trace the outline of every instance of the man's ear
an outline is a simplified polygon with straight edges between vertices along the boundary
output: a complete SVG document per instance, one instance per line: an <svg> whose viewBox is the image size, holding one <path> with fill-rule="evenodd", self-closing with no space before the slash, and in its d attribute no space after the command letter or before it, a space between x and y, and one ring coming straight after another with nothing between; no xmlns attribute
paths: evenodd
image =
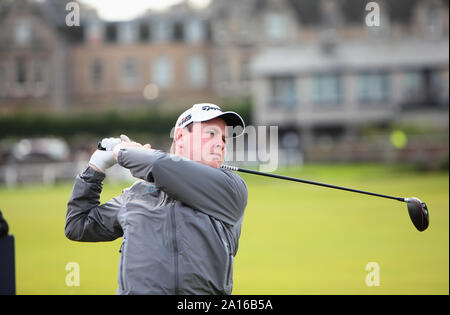
<svg viewBox="0 0 450 315"><path fill-rule="evenodd" d="M179 129L175 130L174 137L174 151L180 153L179 150L182 150L183 145L181 141L180 141L183 135L182 129L181 128L177 128Z"/></svg>
<svg viewBox="0 0 450 315"><path fill-rule="evenodd" d="M183 134L182 130L183 129L179 128L175 131L174 136L174 141L177 141L182 138Z"/></svg>

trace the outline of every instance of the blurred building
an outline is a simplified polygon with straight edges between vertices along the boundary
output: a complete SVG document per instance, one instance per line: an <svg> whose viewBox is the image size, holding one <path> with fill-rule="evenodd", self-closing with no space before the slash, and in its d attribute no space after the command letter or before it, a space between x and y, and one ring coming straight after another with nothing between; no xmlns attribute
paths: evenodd
<svg viewBox="0 0 450 315"><path fill-rule="evenodd" d="M278 34L280 42L283 38L286 43L267 45L252 59L252 79L254 114L254 123L258 125L277 125L281 127L281 133L298 134L304 147L308 147L322 136L337 140L359 134L364 126L383 126L395 122L425 129L435 128L448 131L449 77L449 36L448 1L431 0L427 1L376 1L380 10L379 26L370 26L365 22L370 10L366 10L367 1L290 1L286 8L277 1L264 1L274 5L265 11L265 27L259 27L268 34ZM289 38L291 33L299 34L295 41ZM296 18L292 19L293 12Z"/></svg>
<svg viewBox="0 0 450 315"><path fill-rule="evenodd" d="M13 110L28 106L35 110L63 109L70 105L70 61L71 45L80 41L80 29L74 29L69 33L65 23L65 15L57 13L65 11L65 3L58 1L50 1L44 5L24 0L10 1L1 0L0 5L0 110Z"/></svg>
<svg viewBox="0 0 450 315"><path fill-rule="evenodd" d="M103 21L94 9L80 4L80 26L66 26L67 0L0 0L0 111L22 109L64 111L145 106L168 108L184 107L195 102L220 102L225 98L252 98L253 125L279 125L281 143L293 151L310 147L322 136L337 140L359 135L365 126L385 126L394 121L419 127L430 126L448 132L449 74L448 48L449 40L449 0L378 0L211 0L209 7L199 10L184 1L164 11L148 11L133 20L118 22ZM375 18L368 18L375 8L366 6L369 2L376 5L379 15Z"/></svg>
<svg viewBox="0 0 450 315"><path fill-rule="evenodd" d="M448 43L448 0L400 0L395 2L377 1L381 11L380 27L368 27L365 23L367 1L342 0L212 0L207 9L197 10L184 1L164 11L149 11L130 21L110 22L102 20L93 9L80 4L80 26L66 26L66 16L70 13L65 4L75 1L47 0L1 0L0 11L0 103L3 108L31 104L35 107L66 108L84 106L132 106L136 104L185 104L198 99L214 100L221 97L243 97L253 95L259 109L256 118L259 123L269 116L263 109L267 108L268 92L279 93L284 90L286 103L269 107L269 111L314 107L336 109L332 104L353 106L346 83L350 72L367 72L360 81L359 94L370 93L377 95L359 95L359 98L383 98L388 91L382 87L390 86L392 91L400 90L391 85L388 73L394 68L408 71L405 89L428 98L434 97L432 84L444 84L448 77L448 60L444 46ZM369 89L372 82L381 87L380 91ZM449 96L444 91L437 101ZM442 81L435 69L442 69ZM310 121L309 113L301 119ZM306 88L307 81L313 85L310 89ZM408 97L420 101L409 92ZM414 85L426 90L423 94ZM252 81L256 90L251 94ZM370 69L378 73L372 77Z"/></svg>
<svg viewBox="0 0 450 315"><path fill-rule="evenodd" d="M73 85L73 95L77 105L115 106L124 107L142 104L161 105L184 107L188 104L204 99L217 102L217 98L212 89L212 74L211 63L212 53L207 12L195 9L183 2L166 11L149 11L136 19L118 23L101 21L95 14L84 18L84 43L74 46L71 52L71 59L74 66L72 75Z"/></svg>
<svg viewBox="0 0 450 315"><path fill-rule="evenodd" d="M211 48L207 11L196 10L184 3L172 7L169 11L157 12L150 11L131 21L119 22L107 22L99 18L95 10L80 4L80 26L67 26L65 18L71 11L66 9L66 4L73 1L47 0L40 2L30 0L4 1L5 5L0 6L0 106L2 110L15 110L25 106L33 110L61 110L129 107L147 105L159 105L182 106L200 100L218 101L212 89Z"/></svg>

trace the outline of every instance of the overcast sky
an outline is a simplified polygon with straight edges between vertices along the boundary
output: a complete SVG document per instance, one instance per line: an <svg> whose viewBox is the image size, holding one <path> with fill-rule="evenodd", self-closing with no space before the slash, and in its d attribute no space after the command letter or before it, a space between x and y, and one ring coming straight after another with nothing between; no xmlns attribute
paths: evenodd
<svg viewBox="0 0 450 315"><path fill-rule="evenodd" d="M99 15L103 18L109 20L124 20L136 17L138 15L148 9L164 9L171 5L181 2L183 0L80 0L83 2L97 9ZM188 0L193 4L201 7L209 4L210 0Z"/></svg>

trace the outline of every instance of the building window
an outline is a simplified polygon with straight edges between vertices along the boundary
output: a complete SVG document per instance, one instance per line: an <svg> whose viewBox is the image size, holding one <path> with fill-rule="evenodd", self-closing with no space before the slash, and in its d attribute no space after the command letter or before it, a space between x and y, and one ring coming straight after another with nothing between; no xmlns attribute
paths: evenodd
<svg viewBox="0 0 450 315"><path fill-rule="evenodd" d="M210 21L203 21L202 24L202 26L204 34L204 40L205 42L209 42L212 41L212 36L213 36L212 32L213 32L212 28L211 23Z"/></svg>
<svg viewBox="0 0 450 315"><path fill-rule="evenodd" d="M430 35L434 37L438 37L442 35L443 27L444 23L443 22L442 13L444 12L440 7L439 3L435 1L431 1L425 5L425 26L427 35Z"/></svg>
<svg viewBox="0 0 450 315"><path fill-rule="evenodd" d="M28 45L31 41L32 34L32 30L31 25L29 21L25 19L20 19L14 29L14 39L16 44L20 46Z"/></svg>
<svg viewBox="0 0 450 315"><path fill-rule="evenodd" d="M340 75L319 74L312 77L312 86L311 101L315 104L340 104L342 100L342 79Z"/></svg>
<svg viewBox="0 0 450 315"><path fill-rule="evenodd" d="M127 88L131 88L136 86L138 83L139 79L139 75L138 64L136 60L132 58L127 58L122 64L121 82L123 87Z"/></svg>
<svg viewBox="0 0 450 315"><path fill-rule="evenodd" d="M107 43L116 43L118 35L117 34L117 25L115 24L109 23L111 24L107 24L105 34L105 38Z"/></svg>
<svg viewBox="0 0 450 315"><path fill-rule="evenodd" d="M27 70L26 63L25 59L21 58L17 58L19 59L16 59L16 68L15 66L16 72L16 83L20 84L18 85L23 85L27 80Z"/></svg>
<svg viewBox="0 0 450 315"><path fill-rule="evenodd" d="M188 80L190 86L194 88L202 88L206 85L207 79L207 71L205 59L202 55L196 55L195 56L191 56L188 60L187 66Z"/></svg>
<svg viewBox="0 0 450 315"><path fill-rule="evenodd" d="M230 63L226 55L223 56L219 56L215 61L214 72L214 77L216 82L221 82L219 83L228 82L231 80L230 66Z"/></svg>
<svg viewBox="0 0 450 315"><path fill-rule="evenodd" d="M174 41L179 42L183 42L184 40L185 35L184 32L184 27L183 23L178 22L173 25L173 37Z"/></svg>
<svg viewBox="0 0 450 315"><path fill-rule="evenodd" d="M151 40L151 35L150 37L151 32L150 29L150 25L147 23L141 23L139 26L139 41L142 42L147 42Z"/></svg>
<svg viewBox="0 0 450 315"><path fill-rule="evenodd" d="M252 34L253 28L253 21L245 16L240 16L238 24L239 24L237 36L237 40L240 45L250 45L252 44L253 36L253 32Z"/></svg>
<svg viewBox="0 0 450 315"><path fill-rule="evenodd" d="M90 79L92 87L97 88L101 86L103 79L103 66L100 60L96 59L91 63L90 74L91 72L91 77ZM127 71L129 70L124 70Z"/></svg>
<svg viewBox="0 0 450 315"><path fill-rule="evenodd" d="M432 107L437 106L441 103L443 99L441 75L437 69L424 68L424 69L417 70L406 72L403 76L403 100L402 107Z"/></svg>
<svg viewBox="0 0 450 315"><path fill-rule="evenodd" d="M47 79L46 62L40 59L38 59L33 62L33 94L35 97L39 97L44 96L47 92Z"/></svg>
<svg viewBox="0 0 450 315"><path fill-rule="evenodd" d="M438 101L442 99L444 88L442 80L441 74L438 69L433 69L429 75L430 76L429 81L429 99ZM448 90L448 83L447 85L447 92Z"/></svg>
<svg viewBox="0 0 450 315"><path fill-rule="evenodd" d="M403 89L404 97L406 101L418 101L422 100L425 94L424 92L425 88L423 77L420 71L411 71L404 74L403 79Z"/></svg>
<svg viewBox="0 0 450 315"><path fill-rule="evenodd" d="M438 69L430 68L425 68L420 72L422 73L424 90L424 105L428 107L433 107L437 106L442 103L444 94L443 91L445 90L442 81L441 74Z"/></svg>
<svg viewBox="0 0 450 315"><path fill-rule="evenodd" d="M152 28L154 31L153 37L158 41L163 42L172 40L171 39L171 28L169 22L165 20L158 20L154 22L154 27Z"/></svg>
<svg viewBox="0 0 450 315"><path fill-rule="evenodd" d="M185 26L186 34L185 33L186 41L190 43L201 43L205 38L205 32L204 27L202 21L201 21L197 19L191 19L186 22L186 28Z"/></svg>
<svg viewBox="0 0 450 315"><path fill-rule="evenodd" d="M85 40L86 42L93 43L98 43L102 41L103 33L103 26L101 22L97 21L92 21L87 23L86 27L86 31L84 32Z"/></svg>
<svg viewBox="0 0 450 315"><path fill-rule="evenodd" d="M7 93L7 86L8 82L7 67L4 65L0 65L0 97L6 97Z"/></svg>
<svg viewBox="0 0 450 315"><path fill-rule="evenodd" d="M211 26L211 30L214 42L218 45L225 45L230 41L230 37L228 20L223 19L219 19L219 20L214 21Z"/></svg>
<svg viewBox="0 0 450 315"><path fill-rule="evenodd" d="M357 92L357 98L360 103L382 102L388 100L390 97L390 83L389 77L387 73L362 73L358 75Z"/></svg>
<svg viewBox="0 0 450 315"><path fill-rule="evenodd" d="M124 23L119 24L119 37L120 43L125 44L131 44L135 42L135 26L133 23L127 22L122 22Z"/></svg>
<svg viewBox="0 0 450 315"><path fill-rule="evenodd" d="M285 108L292 109L296 107L297 99L296 82L294 77L275 77L270 80L271 90L271 105L274 107L281 107Z"/></svg>
<svg viewBox="0 0 450 315"><path fill-rule="evenodd" d="M169 57L165 56L160 56L154 61L152 69L152 74L153 82L162 88L166 88L170 86L172 79L172 63Z"/></svg>
<svg viewBox="0 0 450 315"><path fill-rule="evenodd" d="M266 16L265 23L265 30L267 38L272 41L276 41L283 40L285 37L287 33L286 17L282 14L280 13L271 13Z"/></svg>
<svg viewBox="0 0 450 315"><path fill-rule="evenodd" d="M33 82L39 84L44 83L45 79L45 66L44 62L40 60L36 60L34 63L34 69Z"/></svg>

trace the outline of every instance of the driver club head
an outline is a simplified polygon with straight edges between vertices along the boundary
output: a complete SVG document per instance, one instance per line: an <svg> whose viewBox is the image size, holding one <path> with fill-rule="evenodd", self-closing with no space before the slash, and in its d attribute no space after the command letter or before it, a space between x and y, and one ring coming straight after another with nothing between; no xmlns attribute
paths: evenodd
<svg viewBox="0 0 450 315"><path fill-rule="evenodd" d="M427 208L426 204L417 198L413 197L409 198L406 198L405 201L407 204L409 215L415 227L420 231L424 231L429 225L429 212Z"/></svg>

